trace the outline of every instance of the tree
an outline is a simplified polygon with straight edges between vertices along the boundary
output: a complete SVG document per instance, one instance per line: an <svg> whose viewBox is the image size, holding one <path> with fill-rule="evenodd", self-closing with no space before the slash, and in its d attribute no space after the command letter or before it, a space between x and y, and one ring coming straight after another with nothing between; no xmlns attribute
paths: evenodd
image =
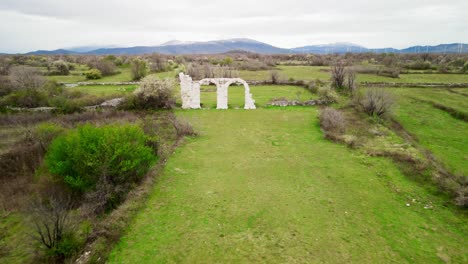
<svg viewBox="0 0 468 264"><path fill-rule="evenodd" d="M145 60L138 58L137 58L131 61L131 69L132 79L135 80L139 80L147 75L147 63Z"/></svg>
<svg viewBox="0 0 468 264"><path fill-rule="evenodd" d="M338 90L342 90L344 87L345 81L345 77L346 73L345 70L345 66L344 62L341 61L333 65L331 69L332 75L331 79L332 83L332 87Z"/></svg>
<svg viewBox="0 0 468 264"><path fill-rule="evenodd" d="M62 262L67 257L71 256L78 248L79 244L76 240L70 215L70 211L72 208L72 203L70 197L65 195L54 195L47 199L38 199L33 202L31 212L31 220L34 227L34 234L33 238L45 249L47 255L54 257L57 261Z"/></svg>
<svg viewBox="0 0 468 264"><path fill-rule="evenodd" d="M381 88L374 88L369 90L363 95L361 94L356 96L357 104L361 109L364 112L370 116L383 117L389 113L394 103L394 100L391 94L387 91Z"/></svg>
<svg viewBox="0 0 468 264"><path fill-rule="evenodd" d="M15 89L36 89L40 88L44 85L45 81L44 77L41 75L40 71L35 68L26 66L15 66L10 71L10 79Z"/></svg>

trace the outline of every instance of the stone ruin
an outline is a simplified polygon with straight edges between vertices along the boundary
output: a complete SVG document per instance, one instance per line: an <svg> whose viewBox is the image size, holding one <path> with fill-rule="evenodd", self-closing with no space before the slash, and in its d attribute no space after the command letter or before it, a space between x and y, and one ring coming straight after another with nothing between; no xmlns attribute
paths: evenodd
<svg viewBox="0 0 468 264"><path fill-rule="evenodd" d="M252 97L248 83L243 80L239 78L206 78L199 81L192 81L192 78L188 75L183 74L185 73L179 73L180 83L181 88L182 108L185 109L200 109L200 86L203 85L215 84L217 88L217 109L228 109L228 88L231 84L238 83L244 85L245 91L245 100L244 109L256 109L255 102Z"/></svg>

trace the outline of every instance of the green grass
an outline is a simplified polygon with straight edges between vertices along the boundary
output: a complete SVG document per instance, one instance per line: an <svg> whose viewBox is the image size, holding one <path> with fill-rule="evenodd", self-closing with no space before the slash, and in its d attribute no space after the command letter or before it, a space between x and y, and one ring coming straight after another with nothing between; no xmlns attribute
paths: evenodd
<svg viewBox="0 0 468 264"><path fill-rule="evenodd" d="M301 87L293 86L249 86L257 107L263 107L273 98L285 97L291 100L296 99L307 100L315 98L315 96L305 89ZM244 86L230 85L228 92L228 103L230 107L238 107L242 108L244 105ZM216 86L206 86L201 88L201 98L200 98L203 108L216 108Z"/></svg>
<svg viewBox="0 0 468 264"><path fill-rule="evenodd" d="M461 111L467 111L468 104L466 97L452 93L442 89L426 89L403 88L394 90L398 98L398 102L395 112L395 117L411 134L415 135L421 145L431 151L435 156L439 160L453 173L468 176L468 138L467 134L468 128L468 123L453 117L448 113L434 107L429 103L422 102L409 98L414 97L420 99L437 102Z"/></svg>
<svg viewBox="0 0 468 264"><path fill-rule="evenodd" d="M32 234L30 229L24 224L25 217L17 213L12 213L5 217L1 216L2 212L0 209L0 263L18 264L23 263L31 263L32 253L34 250L30 236ZM2 255L2 250L6 250L9 254Z"/></svg>
<svg viewBox="0 0 468 264"><path fill-rule="evenodd" d="M145 205L110 256L110 263L348 263L438 263L445 259L457 263L468 262L466 243L467 219L444 206L442 199L430 195L426 190L402 174L389 159L368 157L346 147L323 139L317 120L318 108L295 108L285 109L229 110L225 111L213 110L179 111L178 115L191 121L200 133L199 137L190 139L170 157L162 175ZM429 203L434 203L434 209L423 209Z"/></svg>
<svg viewBox="0 0 468 264"><path fill-rule="evenodd" d="M393 78L368 74L357 74L357 80L360 82L385 82L408 83L468 83L468 74L400 74L400 78ZM285 80L292 78L296 80L313 80L317 79L324 80L329 80L331 75L329 71L330 67L314 66L289 66L279 65L277 68ZM246 80L268 80L270 75L269 71L240 71L240 77Z"/></svg>
<svg viewBox="0 0 468 264"><path fill-rule="evenodd" d="M113 95L118 96L122 96L130 92L134 91L137 87L137 85L87 85L85 86L79 86L71 88L67 88L71 90L71 91L76 90L85 93L98 96L108 96Z"/></svg>
<svg viewBox="0 0 468 264"><path fill-rule="evenodd" d="M116 68L117 73L113 75L109 76L105 76L100 79L94 80L87 80L84 74L87 70L87 67L81 67L76 70L70 71L70 75L64 76L47 76L47 79L52 80L63 83L89 82L94 82L98 83L107 82L125 82L132 81L131 73L131 69L129 65L123 65ZM156 76L160 78L174 78L178 70L172 70L174 71L155 73L149 74Z"/></svg>

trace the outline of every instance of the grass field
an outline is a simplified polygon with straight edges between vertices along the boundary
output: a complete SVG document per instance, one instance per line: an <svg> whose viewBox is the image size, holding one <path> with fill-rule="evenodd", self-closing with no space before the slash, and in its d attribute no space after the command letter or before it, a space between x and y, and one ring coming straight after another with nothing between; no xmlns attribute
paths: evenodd
<svg viewBox="0 0 468 264"><path fill-rule="evenodd" d="M357 80L360 82L385 82L408 83L468 83L468 74L400 74L400 78L392 78L370 74L357 74ZM292 78L296 80L313 80L317 79L324 80L330 80L330 67L314 66L288 66L282 65L277 67L279 71L285 80ZM265 80L269 79L270 73L269 71L240 71L240 77L246 80Z"/></svg>
<svg viewBox="0 0 468 264"><path fill-rule="evenodd" d="M76 90L85 93L98 96L108 96L112 95L118 97L118 96L122 96L130 92L134 91L137 87L137 85L87 85L85 86L79 86L71 88L69 88L71 91Z"/></svg>
<svg viewBox="0 0 468 264"><path fill-rule="evenodd" d="M468 101L465 96L451 93L443 89L428 89L402 88L393 90L397 96L398 101L394 116L411 134L415 135L421 145L430 150L435 156L439 160L453 173L468 176L468 123L464 121L455 118L445 111L436 108L429 103L411 99L414 98L435 102L467 113L468 105Z"/></svg>
<svg viewBox="0 0 468 264"><path fill-rule="evenodd" d="M276 98L284 97L291 100L295 99L308 100L315 98L316 96L312 94L302 87L292 86L250 86L250 92L252 93L256 106L259 107L265 106L271 99ZM244 86L230 85L228 92L228 99L229 107L238 107L242 108L244 105ZM216 86L206 86L201 88L201 98L200 98L203 108L216 108Z"/></svg>
<svg viewBox="0 0 468 264"><path fill-rule="evenodd" d="M305 263L432 263L445 262L462 263L468 261L466 244L467 230L467 219L445 206L440 198L430 195L425 189L402 174L392 162L386 159L368 157L346 147L323 139L317 120L318 108L296 108L285 109L269 108L252 111L238 110L221 111L217 110L179 111L178 115L191 121L200 133L199 137L190 139L170 157L162 177L154 189L144 209L137 216L127 233L111 254L109 263L224 263ZM434 209L424 209L424 205L433 203Z"/></svg>

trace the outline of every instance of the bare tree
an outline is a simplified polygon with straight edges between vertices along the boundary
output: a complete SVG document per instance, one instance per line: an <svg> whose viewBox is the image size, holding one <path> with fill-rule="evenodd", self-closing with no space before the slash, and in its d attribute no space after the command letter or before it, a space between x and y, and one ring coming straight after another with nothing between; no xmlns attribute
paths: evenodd
<svg viewBox="0 0 468 264"><path fill-rule="evenodd" d="M346 71L345 70L345 66L344 62L340 61L332 66L331 69L332 75L331 79L333 88L338 89L336 90L341 90L344 88Z"/></svg>
<svg viewBox="0 0 468 264"><path fill-rule="evenodd" d="M24 66L17 66L10 69L10 79L15 89L35 89L39 88L43 86L45 82L44 78L38 70L32 67Z"/></svg>
<svg viewBox="0 0 468 264"><path fill-rule="evenodd" d="M363 95L357 96L357 105L366 113L370 116L374 116L381 117L389 113L394 103L393 96L387 91L381 88L374 88L369 90Z"/></svg>
<svg viewBox="0 0 468 264"><path fill-rule="evenodd" d="M357 88L355 81L356 79L356 74L352 69L348 69L346 72L346 87L348 90L349 94L354 95Z"/></svg>
<svg viewBox="0 0 468 264"><path fill-rule="evenodd" d="M70 226L71 222L69 216L70 210L72 206L71 200L69 196L61 196L60 198L56 197L50 198L47 200L39 199L32 204L32 222L35 228L35 234L33 237L48 249L52 249L58 246L62 239L64 234Z"/></svg>

